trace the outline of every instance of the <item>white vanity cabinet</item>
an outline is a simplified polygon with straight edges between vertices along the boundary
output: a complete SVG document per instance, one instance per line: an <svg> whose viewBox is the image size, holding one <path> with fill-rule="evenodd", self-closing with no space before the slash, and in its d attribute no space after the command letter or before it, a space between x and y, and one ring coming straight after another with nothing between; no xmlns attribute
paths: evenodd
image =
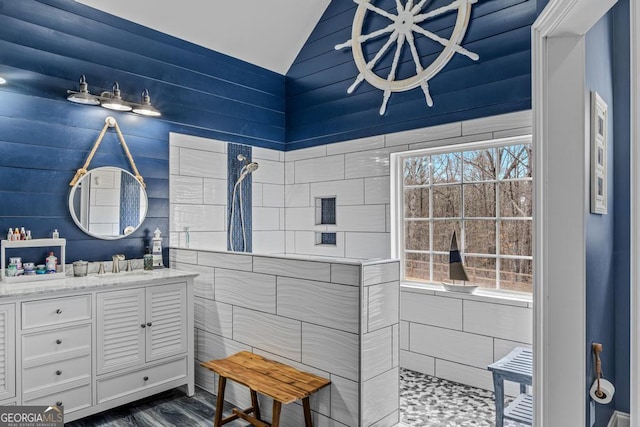
<svg viewBox="0 0 640 427"><path fill-rule="evenodd" d="M0 402L11 399L15 398L16 392L15 383L16 379L15 344L15 304L0 304ZM6 404L15 403L9 400Z"/></svg>
<svg viewBox="0 0 640 427"><path fill-rule="evenodd" d="M118 291L103 292L97 293L97 342L98 354L97 371L98 375L119 370L175 355L184 354L186 347L187 325L186 282L148 288L141 288Z"/></svg>
<svg viewBox="0 0 640 427"><path fill-rule="evenodd" d="M187 312L187 283L176 283L166 285L117 291L101 292L97 294L97 402L102 403L135 392L187 377ZM113 372L119 372L113 375L107 375Z"/></svg>
<svg viewBox="0 0 640 427"><path fill-rule="evenodd" d="M92 325L91 294L78 295L40 300L25 301L21 302L21 348L22 360L21 379L22 405L54 405L63 406L67 414L92 406L91 390L92 374L92 348L91 329Z"/></svg>
<svg viewBox="0 0 640 427"><path fill-rule="evenodd" d="M63 279L45 284L28 282L0 285L0 405L58 405L64 407L65 423L183 385L188 395L194 394L193 278L196 274L166 269L151 272Z"/></svg>

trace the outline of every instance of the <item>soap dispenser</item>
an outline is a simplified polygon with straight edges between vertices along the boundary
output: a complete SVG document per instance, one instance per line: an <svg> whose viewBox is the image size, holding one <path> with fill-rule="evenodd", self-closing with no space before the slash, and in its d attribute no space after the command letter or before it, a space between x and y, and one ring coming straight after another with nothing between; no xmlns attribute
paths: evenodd
<svg viewBox="0 0 640 427"><path fill-rule="evenodd" d="M154 236L152 239L152 244L153 268L163 268L162 249L162 243L161 232L159 228L156 228L154 232Z"/></svg>

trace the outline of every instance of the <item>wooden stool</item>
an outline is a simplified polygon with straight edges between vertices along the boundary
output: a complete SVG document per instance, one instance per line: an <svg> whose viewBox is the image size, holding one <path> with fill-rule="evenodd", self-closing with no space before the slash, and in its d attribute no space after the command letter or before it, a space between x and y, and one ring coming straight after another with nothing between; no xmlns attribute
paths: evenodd
<svg viewBox="0 0 640 427"><path fill-rule="evenodd" d="M219 380L214 427L218 427L236 419L240 418L258 427L279 427L281 406L302 399L306 427L312 427L312 421L309 400L309 396L324 387L330 384L329 380L309 373L303 372L281 363L266 359L258 355L243 351L226 358L204 362L200 365L220 375ZM252 407L243 410L234 407L232 416L222 419L222 410L224 402L224 394L227 378L246 386L250 389ZM272 423L268 424L261 419L257 392L273 399Z"/></svg>
<svg viewBox="0 0 640 427"><path fill-rule="evenodd" d="M498 361L488 366L488 370L492 371L493 375L495 396L496 412L496 427L503 427L504 423L504 419L514 420L522 424L533 425L533 397L526 393L526 385L532 386L532 350L521 347L516 347L507 355ZM504 404L504 380L520 383L520 395L510 404L505 409Z"/></svg>

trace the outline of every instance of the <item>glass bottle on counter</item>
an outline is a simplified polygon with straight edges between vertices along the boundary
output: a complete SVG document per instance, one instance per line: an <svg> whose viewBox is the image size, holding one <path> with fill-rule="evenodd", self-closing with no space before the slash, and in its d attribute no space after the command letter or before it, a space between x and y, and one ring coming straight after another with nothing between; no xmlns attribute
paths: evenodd
<svg viewBox="0 0 640 427"><path fill-rule="evenodd" d="M152 270L153 268L153 255L152 255L150 247L146 246L145 253L143 257L143 266L144 270Z"/></svg>

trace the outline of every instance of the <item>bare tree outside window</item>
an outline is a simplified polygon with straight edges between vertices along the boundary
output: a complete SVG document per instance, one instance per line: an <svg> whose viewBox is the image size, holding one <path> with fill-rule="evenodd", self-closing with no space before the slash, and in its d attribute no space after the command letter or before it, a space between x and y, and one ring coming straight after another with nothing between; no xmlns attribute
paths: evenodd
<svg viewBox="0 0 640 427"><path fill-rule="evenodd" d="M432 152L426 155L405 158L403 168L403 228L405 280L437 282L448 281L448 250L453 230L458 234L470 280L485 288L532 292L532 224L533 204L530 143L461 151Z"/></svg>

